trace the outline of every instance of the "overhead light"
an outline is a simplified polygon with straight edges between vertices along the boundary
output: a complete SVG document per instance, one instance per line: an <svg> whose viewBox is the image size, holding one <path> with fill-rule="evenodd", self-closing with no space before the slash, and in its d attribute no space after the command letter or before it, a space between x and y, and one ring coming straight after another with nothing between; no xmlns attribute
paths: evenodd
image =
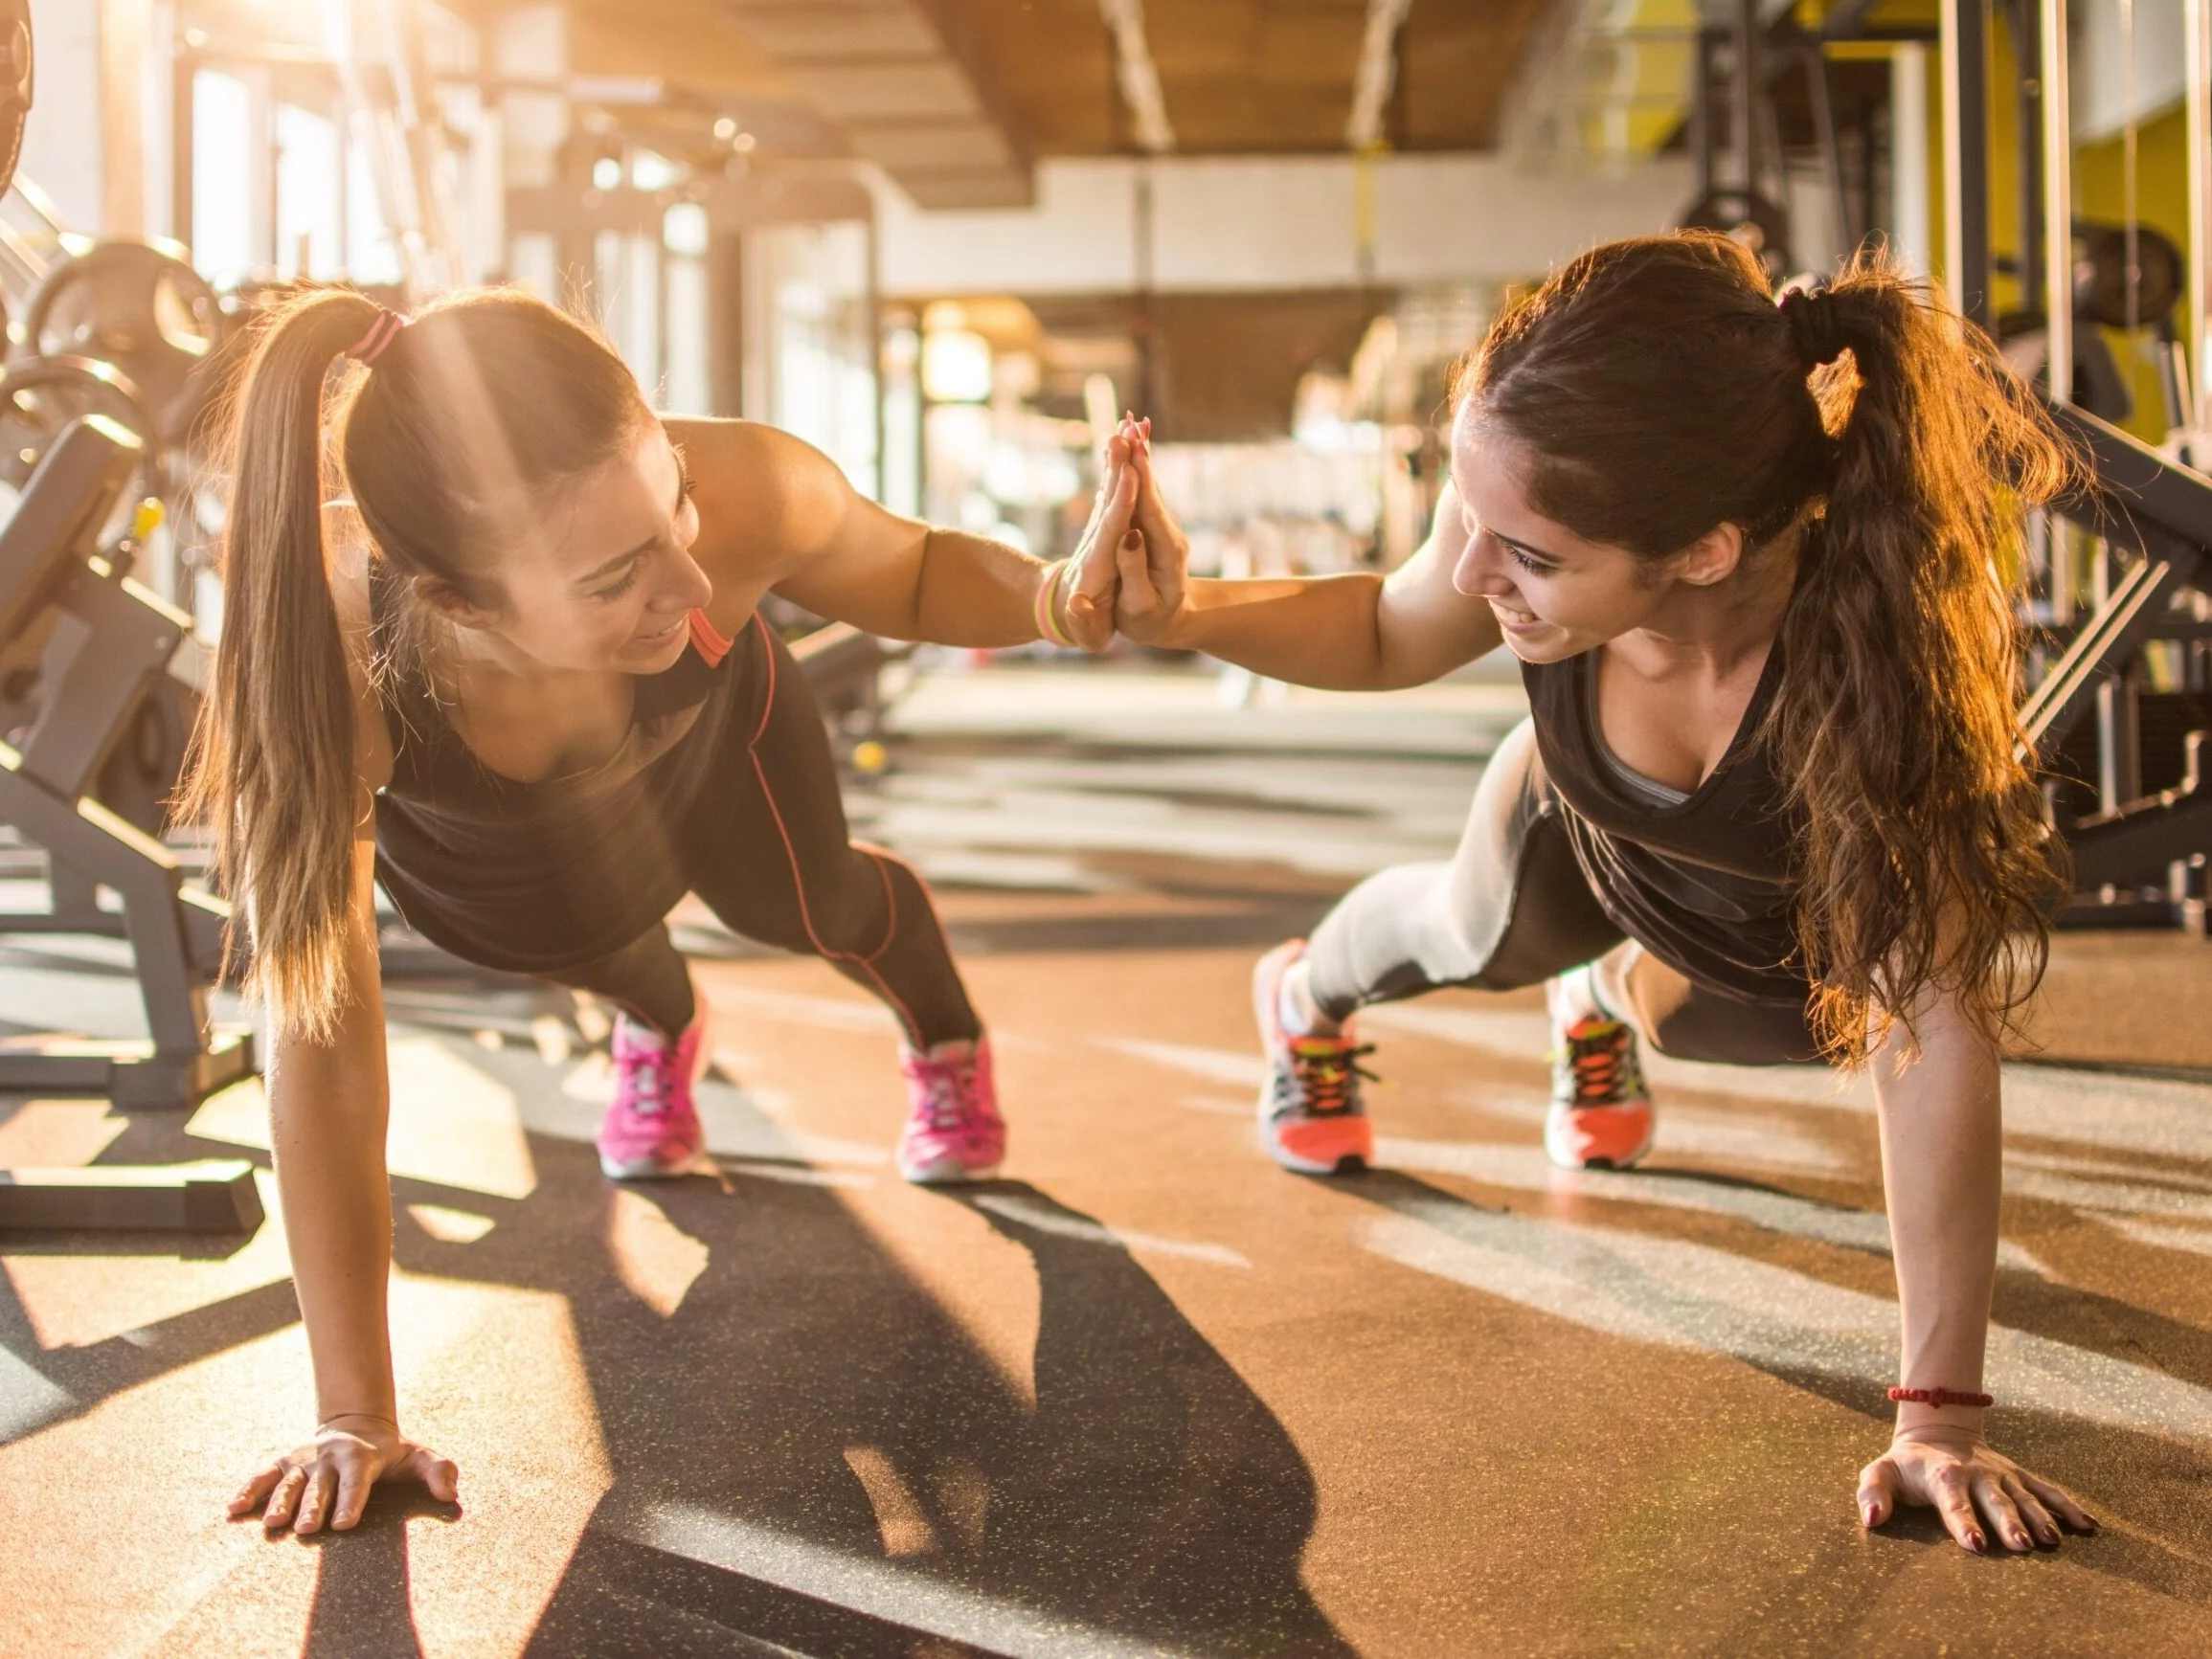
<svg viewBox="0 0 2212 1659"><path fill-rule="evenodd" d="M922 388L926 398L938 403L981 403L988 400L994 387L991 345L982 335L967 329L945 329L927 332L922 342L921 364Z"/></svg>

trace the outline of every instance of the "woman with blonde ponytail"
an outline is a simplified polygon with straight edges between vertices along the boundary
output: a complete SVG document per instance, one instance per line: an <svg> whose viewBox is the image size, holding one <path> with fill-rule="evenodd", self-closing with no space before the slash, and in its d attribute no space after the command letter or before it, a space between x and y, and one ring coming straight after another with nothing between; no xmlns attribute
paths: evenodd
<svg viewBox="0 0 2212 1659"><path fill-rule="evenodd" d="M2070 1495L1994 1451L1983 1438L1983 1358L1999 1232L1999 1043L2039 975L2063 863L2014 744L2020 664L2014 593L2023 510L2063 487L2069 465L2054 430L1981 333L1878 258L1776 304L1754 257L1724 237L1688 232L1596 247L1504 310L1456 387L1452 476L1425 548L1391 575L1234 582L1185 579L1186 544L1159 494L1137 429L1140 548L1120 552L1116 621L1132 638L1197 650L1301 684L1375 689L1427 683L1505 643L1520 660L1532 713L1493 756L1453 861L1384 870L1255 970L1255 1011L1271 1072L1259 1105L1262 1144L1286 1168L1325 1175L1372 1155L1352 1019L1360 1007L1445 985L1547 986L1557 1050L1545 1146L1561 1166L1627 1169L1650 1148L1655 1113L1637 1067L1638 1042L1689 1059L1752 1065L1828 1058L1873 1072L1905 1338L1894 1440L1861 1474L1857 1507L1870 1528L1906 1503L1933 1504L1962 1547L2024 1549L2094 1525Z"/></svg>
<svg viewBox="0 0 2212 1659"><path fill-rule="evenodd" d="M793 437L742 421L659 419L606 343L571 318L512 291L456 294L407 322L347 291L289 301L264 322L228 418L235 484L224 552L225 620L182 804L215 833L218 875L249 919L250 976L272 1028L268 1082L277 1174L317 1384L319 1425L308 1443L253 1476L231 1508L304 1533L353 1525L376 1478L412 1475L452 1499L457 1471L399 1427L385 1312L391 1219L384 1153L388 1102L372 886L378 880L418 930L470 962L541 976L615 1001L615 1094L597 1141L611 1178L681 1175L701 1151L691 1086L710 1058L698 998L663 918L693 891L736 933L823 957L885 1001L899 1021L910 1107L897 1159L908 1178L931 1183L988 1176L1004 1153L989 1051L923 886L896 858L849 841L825 730L801 676L756 609L769 591L879 635L988 648L1050 638L1097 650L1111 636L1112 550L1128 531L1136 486L1126 442L1115 442L1087 540L1074 559L1047 567L1005 546L898 518L858 495L831 460Z"/></svg>

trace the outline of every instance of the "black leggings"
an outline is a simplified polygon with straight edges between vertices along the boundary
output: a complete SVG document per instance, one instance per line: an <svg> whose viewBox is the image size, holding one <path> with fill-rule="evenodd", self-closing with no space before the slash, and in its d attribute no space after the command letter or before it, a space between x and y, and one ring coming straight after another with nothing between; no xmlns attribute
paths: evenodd
<svg viewBox="0 0 2212 1659"><path fill-rule="evenodd" d="M823 716L802 676L779 648L766 705L740 751L735 732L726 739L734 752L716 759L675 853L688 886L734 933L788 951L819 956L877 996L893 1011L909 1042L918 1047L977 1037L981 1030L927 890L909 865L884 850L851 841ZM609 955L541 976L609 999L664 1033L681 1032L694 1020L695 1001L687 965L662 924Z"/></svg>
<svg viewBox="0 0 2212 1659"><path fill-rule="evenodd" d="M1562 817L1566 810L1545 776L1531 724L1524 722L1500 745L1478 789L1458 850L1451 862L1393 866L1366 880L1332 910L1312 936L1307 957L1314 1003L1328 1017L1341 1021L1367 1003L1406 998L1446 984L1503 991L1537 984L1585 963L1598 963L1597 989L1615 1016L1628 1019L1657 1049L1682 1058L1753 1065L1809 1061L1818 1057L1804 1004L1748 1002L1699 985L1631 940L1602 908L1573 853Z"/></svg>

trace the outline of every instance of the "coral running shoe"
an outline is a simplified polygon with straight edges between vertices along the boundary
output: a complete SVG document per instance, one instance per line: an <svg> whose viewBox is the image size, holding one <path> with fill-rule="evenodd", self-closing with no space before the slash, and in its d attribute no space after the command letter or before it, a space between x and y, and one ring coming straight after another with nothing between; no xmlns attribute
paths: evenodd
<svg viewBox="0 0 2212 1659"><path fill-rule="evenodd" d="M704 1009L676 1041L625 1015L618 1016L611 1038L616 1092L598 1132L597 1144L603 1173L614 1179L668 1177L689 1173L703 1147L703 1133L694 1104L692 1087L706 1062Z"/></svg>
<svg viewBox="0 0 2212 1659"><path fill-rule="evenodd" d="M990 1178L1004 1158L1006 1131L997 1107L991 1050L987 1038L942 1042L924 1052L902 1046L900 1065L910 1089L910 1113L897 1149L897 1165L904 1179L920 1184L943 1184Z"/></svg>
<svg viewBox="0 0 2212 1659"><path fill-rule="evenodd" d="M1549 1160L1562 1168L1626 1170L1648 1153L1654 1136L1655 1111L1638 1065L1636 1032L1624 1022L1589 1016L1559 1031L1560 1046L1554 1051L1552 1098L1546 1120L1545 1144Z"/></svg>
<svg viewBox="0 0 2212 1659"><path fill-rule="evenodd" d="M1365 1114L1360 1096L1362 1079L1374 1080L1357 1062L1373 1050L1357 1044L1346 1026L1335 1037L1295 1035L1285 1030L1280 1015L1283 977L1304 954L1304 940L1292 940L1266 954L1253 969L1253 1006L1269 1068L1258 1101L1258 1133L1264 1149L1280 1166L1297 1173L1318 1175L1352 1173L1372 1162L1372 1126Z"/></svg>

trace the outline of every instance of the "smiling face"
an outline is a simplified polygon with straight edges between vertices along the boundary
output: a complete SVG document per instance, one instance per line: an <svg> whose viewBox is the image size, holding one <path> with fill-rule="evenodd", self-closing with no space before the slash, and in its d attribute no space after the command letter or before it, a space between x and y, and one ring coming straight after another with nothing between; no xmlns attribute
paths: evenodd
<svg viewBox="0 0 2212 1659"><path fill-rule="evenodd" d="M1454 422L1453 469L1468 538L1452 578L1457 591L1489 602L1509 646L1523 661L1539 663L1563 661L1639 628L1664 631L1684 617L1685 608L1738 569L1743 545L1735 527L1724 524L1681 551L1662 558L1644 558L1616 546L1590 541L1534 509L1524 486L1528 457L1521 444L1478 421L1470 402Z"/></svg>
<svg viewBox="0 0 2212 1659"><path fill-rule="evenodd" d="M496 604L467 605L447 594L432 596L455 620L496 642L497 652L520 669L652 674L673 665L688 641L688 613L711 600L713 586L690 554L700 525L681 457L657 422L647 422L628 451L579 478L550 499L506 503L492 516L497 522L532 524L540 532L501 549Z"/></svg>

